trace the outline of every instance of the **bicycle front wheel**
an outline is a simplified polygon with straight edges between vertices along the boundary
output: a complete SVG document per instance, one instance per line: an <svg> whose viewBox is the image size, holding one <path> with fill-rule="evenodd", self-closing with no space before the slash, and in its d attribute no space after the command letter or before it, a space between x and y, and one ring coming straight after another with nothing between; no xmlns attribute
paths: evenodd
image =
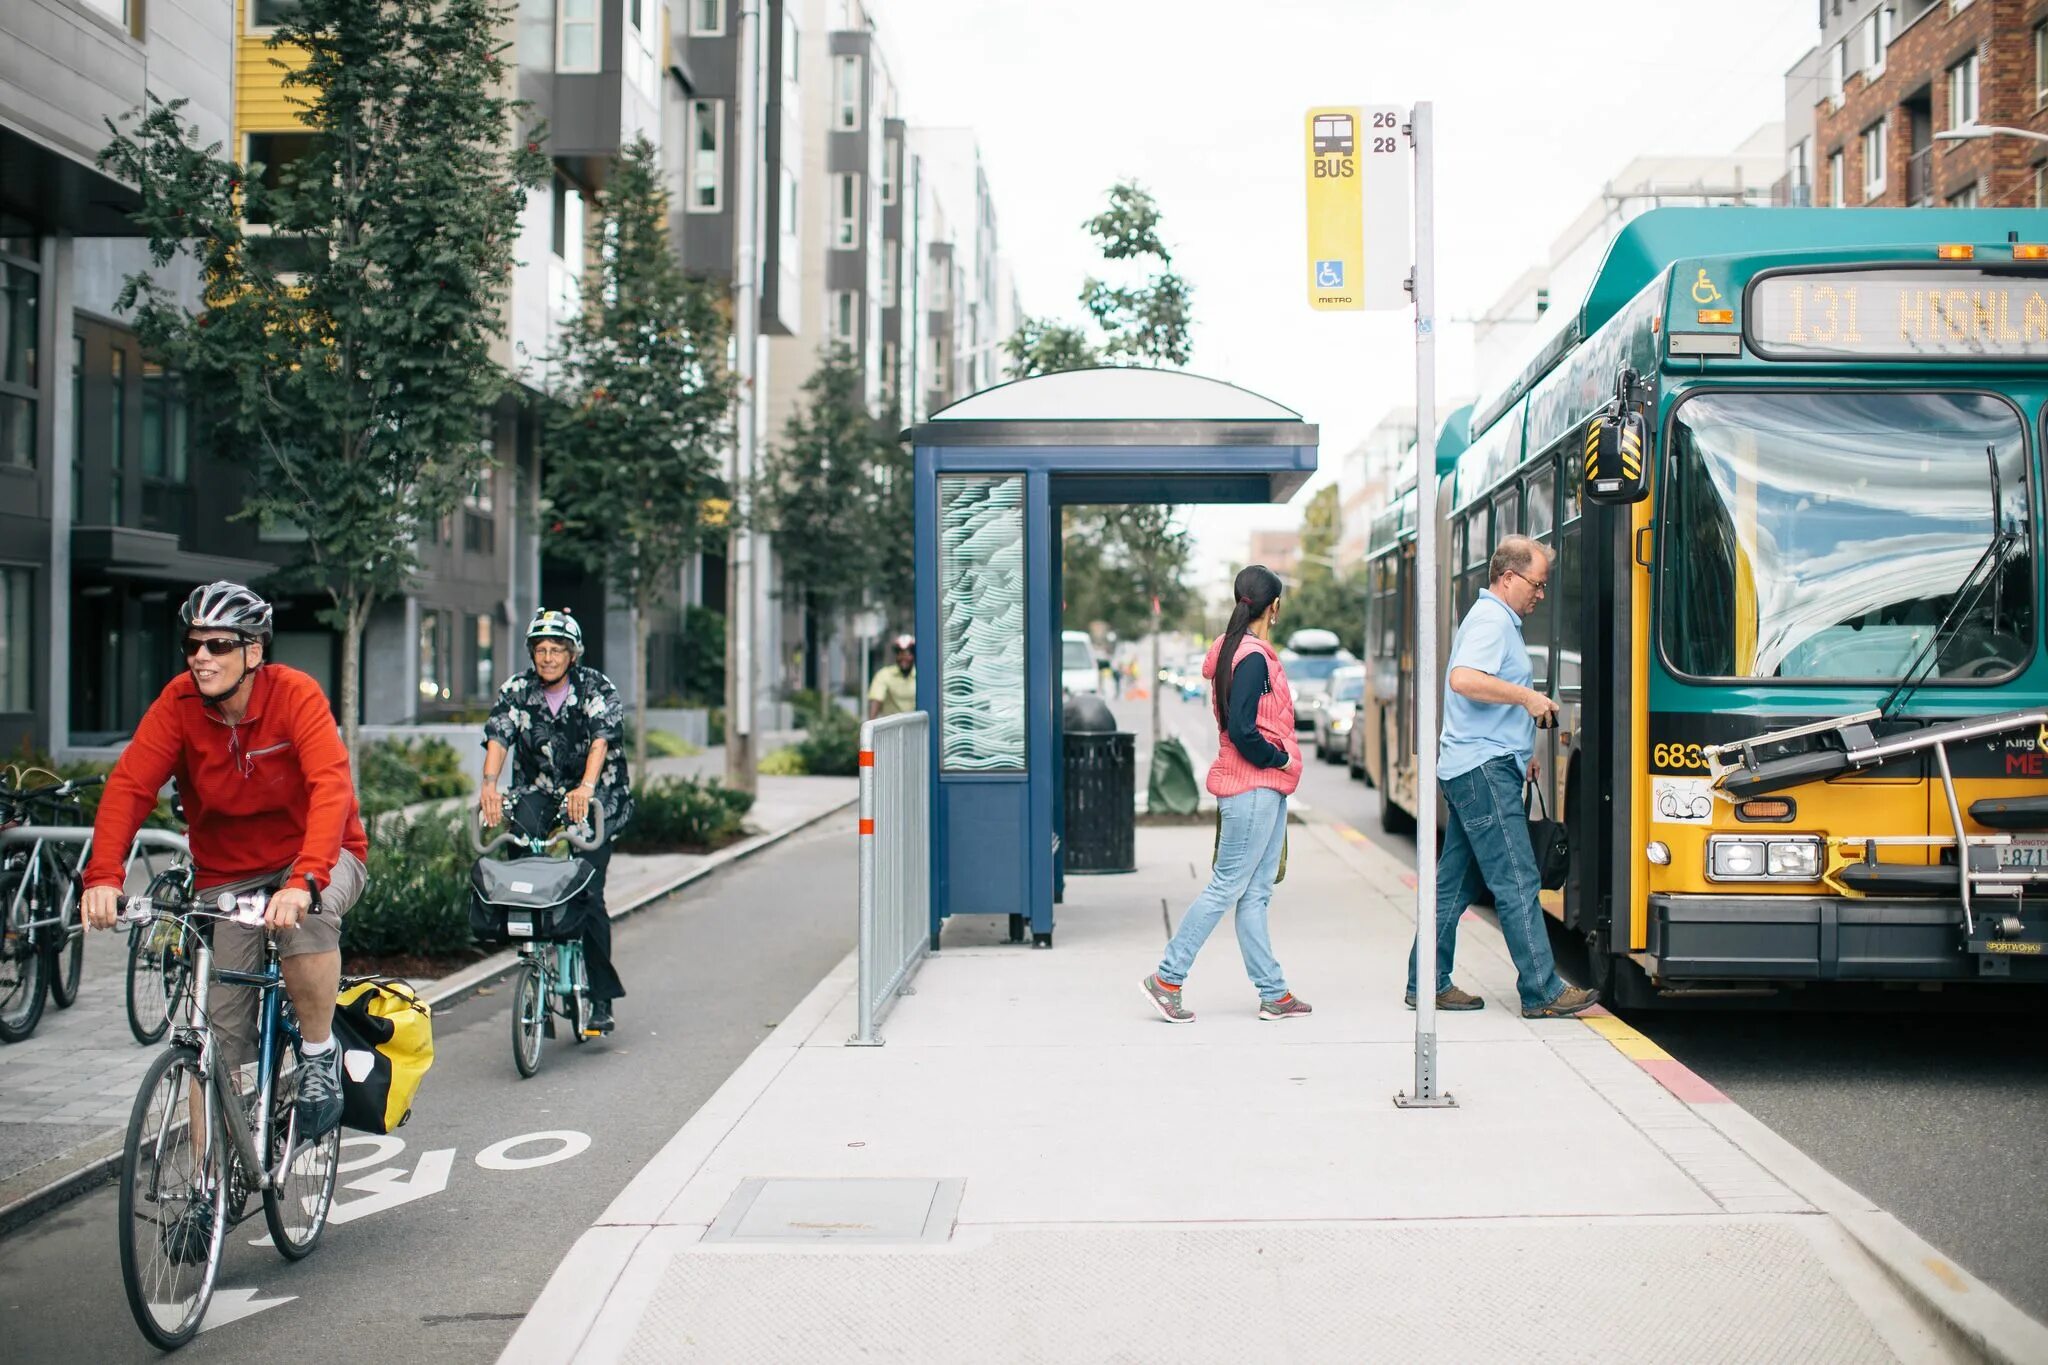
<svg viewBox="0 0 2048 1365"><path fill-rule="evenodd" d="M69 1008L77 999L82 977L84 936L78 900L75 896L62 918L62 923L51 932L55 935L49 949L48 977L50 998L61 1009Z"/></svg>
<svg viewBox="0 0 2048 1365"><path fill-rule="evenodd" d="M190 977L184 927L175 920L161 919L131 929L126 974L126 1003L130 1033L145 1047L160 1040L181 1008Z"/></svg>
<svg viewBox="0 0 2048 1365"><path fill-rule="evenodd" d="M119 1200L120 1261L129 1307L142 1333L160 1350L181 1346L197 1333L213 1291L225 1241L229 1148L220 1114L213 1110L201 1140L194 1141L192 1114L194 1088L201 1086L197 1049L177 1046L159 1054L148 1070L132 1111L123 1151Z"/></svg>
<svg viewBox="0 0 2048 1365"><path fill-rule="evenodd" d="M284 1177L282 1189L264 1189L264 1215L277 1249L288 1260L300 1260L314 1248L326 1226L336 1184L341 1133L339 1125L314 1142L300 1144ZM269 1160L274 1167L285 1155L285 1142L292 1133L298 1072L278 1085L272 1113Z"/></svg>
<svg viewBox="0 0 2048 1365"><path fill-rule="evenodd" d="M512 1004L511 1023L515 1064L521 1077L529 1078L537 1072L541 1053L543 1031L548 1017L549 1004L542 974L538 964L529 962L521 969Z"/></svg>
<svg viewBox="0 0 2048 1365"><path fill-rule="evenodd" d="M50 959L31 932L10 925L0 937L0 1041L11 1043L24 1040L32 1034L43 1012ZM0 881L0 904L4 904L8 891L5 881Z"/></svg>

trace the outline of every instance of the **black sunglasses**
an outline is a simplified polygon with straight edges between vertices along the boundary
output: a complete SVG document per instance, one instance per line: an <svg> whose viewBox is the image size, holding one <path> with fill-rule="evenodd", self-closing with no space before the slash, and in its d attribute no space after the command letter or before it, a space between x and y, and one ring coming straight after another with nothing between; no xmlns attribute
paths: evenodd
<svg viewBox="0 0 2048 1365"><path fill-rule="evenodd" d="M211 656L216 657L224 656L237 649L244 648L250 642L236 638L222 638L218 637L198 638L187 637L182 643L184 655L188 659L197 655L202 649Z"/></svg>

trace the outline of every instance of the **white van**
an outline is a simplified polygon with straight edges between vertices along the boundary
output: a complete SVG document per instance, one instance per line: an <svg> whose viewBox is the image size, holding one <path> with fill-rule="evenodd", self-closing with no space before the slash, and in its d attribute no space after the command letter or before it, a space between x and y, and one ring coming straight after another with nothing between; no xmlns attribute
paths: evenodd
<svg viewBox="0 0 2048 1365"><path fill-rule="evenodd" d="M1062 631L1062 696L1081 693L1100 694L1101 686L1095 651L1091 636L1086 631Z"/></svg>

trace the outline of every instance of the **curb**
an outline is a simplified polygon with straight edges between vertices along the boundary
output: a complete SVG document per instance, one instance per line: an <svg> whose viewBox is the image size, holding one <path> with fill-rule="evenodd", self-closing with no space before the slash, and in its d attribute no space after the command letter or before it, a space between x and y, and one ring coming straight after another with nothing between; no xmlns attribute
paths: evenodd
<svg viewBox="0 0 2048 1365"><path fill-rule="evenodd" d="M83 1161L50 1181L0 1207L0 1237L7 1236L57 1208L117 1178L125 1131L112 1130L45 1164L66 1160ZM615 921L640 911L690 885L827 820L858 804L857 795L786 827L750 838L710 856L703 864L620 905L607 908L608 918ZM441 980L421 998L435 1008L460 1002L515 969L519 960L517 950L505 950Z"/></svg>
<svg viewBox="0 0 2048 1365"><path fill-rule="evenodd" d="M1964 1350L1996 1365L2036 1365L2048 1360L2048 1326L2028 1316L2000 1293L1959 1266L1890 1213L1843 1181L1657 1045L1652 1037L1634 1029L1602 1008L1577 1020L1651 1075L1663 1088L1772 1176L1838 1226L1920 1312ZM1324 816L1320 822L1369 858L1393 859L1343 822Z"/></svg>

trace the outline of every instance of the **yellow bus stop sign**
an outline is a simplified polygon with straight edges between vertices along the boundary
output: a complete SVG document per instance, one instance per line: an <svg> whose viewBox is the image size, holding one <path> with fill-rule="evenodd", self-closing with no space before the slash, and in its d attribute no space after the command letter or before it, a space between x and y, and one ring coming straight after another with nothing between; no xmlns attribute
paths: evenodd
<svg viewBox="0 0 2048 1365"><path fill-rule="evenodd" d="M1405 307L1408 301L1404 285L1408 264L1408 140L1401 111L1393 107L1322 106L1310 109L1306 119L1307 268L1310 306L1317 311L1349 311Z"/></svg>

